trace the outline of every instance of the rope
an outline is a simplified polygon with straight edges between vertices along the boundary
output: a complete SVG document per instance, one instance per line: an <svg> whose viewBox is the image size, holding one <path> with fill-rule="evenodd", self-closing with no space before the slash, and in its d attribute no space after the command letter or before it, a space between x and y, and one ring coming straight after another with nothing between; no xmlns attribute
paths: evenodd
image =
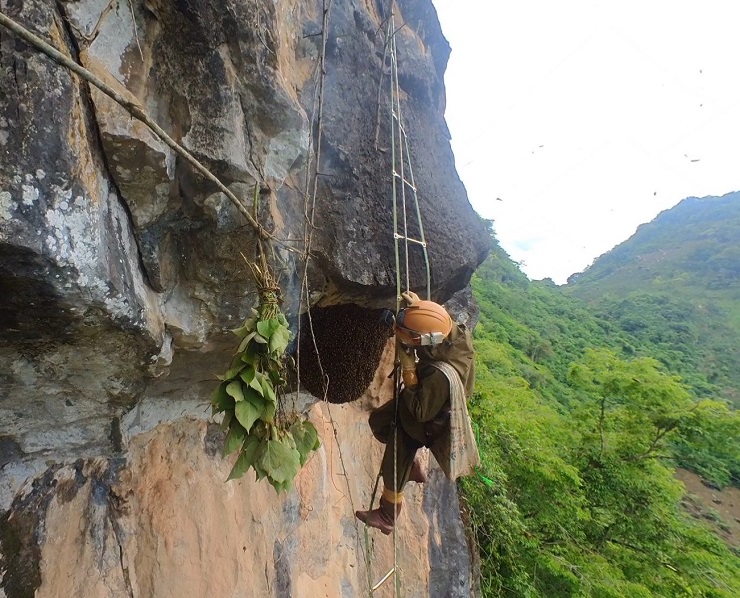
<svg viewBox="0 0 740 598"><path fill-rule="evenodd" d="M315 149L314 156L308 154L306 163L304 205L304 234L303 273L301 283L298 311L299 316L303 308L305 302L310 331L313 340L322 379L325 380L325 376L316 344L310 312L310 304L308 282L308 270L313 234L315 227L315 209L318 190L318 171L321 154L321 141L323 133L323 113L324 87L326 71L325 63L328 23L332 0L324 0L323 5L322 35L320 54L315 74L318 80L315 90L313 110L309 136L309 148L312 144ZM296 360L297 380L297 393L300 389L300 351L297 351ZM298 317L297 334L301 339L301 318ZM316 122L316 139L313 138L313 126ZM328 387L325 383L324 388L325 396Z"/></svg>

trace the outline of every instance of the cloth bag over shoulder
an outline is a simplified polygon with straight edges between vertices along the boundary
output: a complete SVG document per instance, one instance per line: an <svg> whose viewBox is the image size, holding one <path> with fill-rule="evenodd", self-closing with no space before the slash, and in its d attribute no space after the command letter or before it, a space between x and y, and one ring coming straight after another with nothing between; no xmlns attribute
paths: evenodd
<svg viewBox="0 0 740 598"><path fill-rule="evenodd" d="M466 403L465 389L457 370L447 362L436 361L429 364L444 373L450 383L450 425L449 430L442 434L430 448L432 453L446 476L453 481L462 476L470 475L480 463L480 458Z"/></svg>

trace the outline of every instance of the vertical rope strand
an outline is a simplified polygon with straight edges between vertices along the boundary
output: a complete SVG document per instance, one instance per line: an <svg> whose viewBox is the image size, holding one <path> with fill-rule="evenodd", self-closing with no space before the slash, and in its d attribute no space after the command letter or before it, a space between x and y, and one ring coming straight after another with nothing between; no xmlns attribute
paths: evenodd
<svg viewBox="0 0 740 598"><path fill-rule="evenodd" d="M391 51L391 64L392 74L391 78L392 92L392 108L395 118L395 124L398 133L395 137L398 144L397 152L399 159L397 165L394 161L394 180L399 179L402 212L405 268L405 290L410 290L409 248L407 213L406 190L407 183L405 176L404 143L405 132L403 126L400 96L400 86L398 73L397 50L395 36L395 15L392 14L389 23L391 31L390 45Z"/></svg>
<svg viewBox="0 0 740 598"><path fill-rule="evenodd" d="M414 197L414 202L420 236L421 245L425 264L426 284L426 299L431 301L431 271L427 245L424 230L418 199L418 194L413 171L408 137L404 134L405 149L405 153L408 164L409 180L412 186Z"/></svg>

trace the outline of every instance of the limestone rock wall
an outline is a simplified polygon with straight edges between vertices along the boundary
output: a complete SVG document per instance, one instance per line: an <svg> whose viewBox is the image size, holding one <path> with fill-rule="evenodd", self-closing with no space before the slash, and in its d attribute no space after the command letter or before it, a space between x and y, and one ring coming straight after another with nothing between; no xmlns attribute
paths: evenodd
<svg viewBox="0 0 740 598"><path fill-rule="evenodd" d="M349 597L368 595L369 580L375 583L394 566L393 539L371 531L369 549L363 527L354 517L354 510L364 508L369 502L382 453L380 445L368 438L367 410L380 404L390 391L386 372L393 360L390 342L374 379L360 401L341 405L314 401L308 412L322 439L322 445L299 474L293 490L278 497L270 486L247 475L240 481L224 482L233 462L221 458L223 435L218 425L208 421L202 402L159 398L144 399L122 419L121 430L125 452L118 456L93 458L55 464L24 485L0 520L1 596L51 598L63 596L108 597L204 597L208 596ZM403 596L472 596L471 562L455 489L425 451L420 456L430 472L426 485L409 484L398 532L398 570ZM392 579L373 594L380 598L396 596Z"/></svg>
<svg viewBox="0 0 740 598"><path fill-rule="evenodd" d="M240 254L254 252L253 232L223 194L119 106L5 30L0 30L0 596L357 596L365 592L367 571L352 512L367 501L381 453L366 427L367 409L389 397L381 352L335 351L327 394L329 401L358 397L357 381L375 380L357 401L339 406L302 394L298 402L322 431L323 447L301 474L294 491L277 499L271 487L248 481L224 484L229 465L217 452L222 439L207 417L208 396L233 347L228 334L256 302L255 290ZM251 206L253 187L259 186L258 218L281 242L274 245L287 313L296 326L305 307L298 304L303 265L291 248L303 249L306 167L316 150L315 103L324 6L322 0L0 0L0 10L47 40L121 92L135 97L157 122ZM443 302L464 286L489 247L486 228L470 207L455 170L444 118L443 74L449 52L430 0L333 0L329 14L319 188L308 281L311 305L356 315L327 322L318 346L371 326L377 308L394 306L395 278L390 205L389 121L387 97L380 94L385 20L393 6L398 24L399 63L404 111L431 258L433 297ZM435 474L425 489L413 488L402 528L402 580L410 595L468 595L467 553L453 487ZM378 576L389 563L389 539L375 538ZM422 284L419 256L414 255L411 287Z"/></svg>

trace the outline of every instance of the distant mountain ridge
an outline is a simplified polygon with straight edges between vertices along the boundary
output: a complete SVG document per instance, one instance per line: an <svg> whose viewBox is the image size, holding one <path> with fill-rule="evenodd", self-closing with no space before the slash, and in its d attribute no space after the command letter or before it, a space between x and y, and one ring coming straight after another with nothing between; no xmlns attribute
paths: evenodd
<svg viewBox="0 0 740 598"><path fill-rule="evenodd" d="M586 271L570 276L568 284L579 282L579 288L585 289L597 281L611 276L610 288L623 277L627 280L634 280L636 270L640 272L640 280L664 278L675 272L691 272L695 283L704 283L710 288L740 287L740 190L720 197L709 196L702 198L690 197L683 200L671 209L663 211L651 222L640 226L632 237L598 258Z"/></svg>
<svg viewBox="0 0 740 598"><path fill-rule="evenodd" d="M632 335L644 349L651 349L657 358L684 376L700 395L720 394L736 403L740 402L740 192L732 192L721 197L687 198L674 207L661 213L651 222L640 226L632 237L600 257L585 271L570 277L563 291L586 301L601 315Z"/></svg>

